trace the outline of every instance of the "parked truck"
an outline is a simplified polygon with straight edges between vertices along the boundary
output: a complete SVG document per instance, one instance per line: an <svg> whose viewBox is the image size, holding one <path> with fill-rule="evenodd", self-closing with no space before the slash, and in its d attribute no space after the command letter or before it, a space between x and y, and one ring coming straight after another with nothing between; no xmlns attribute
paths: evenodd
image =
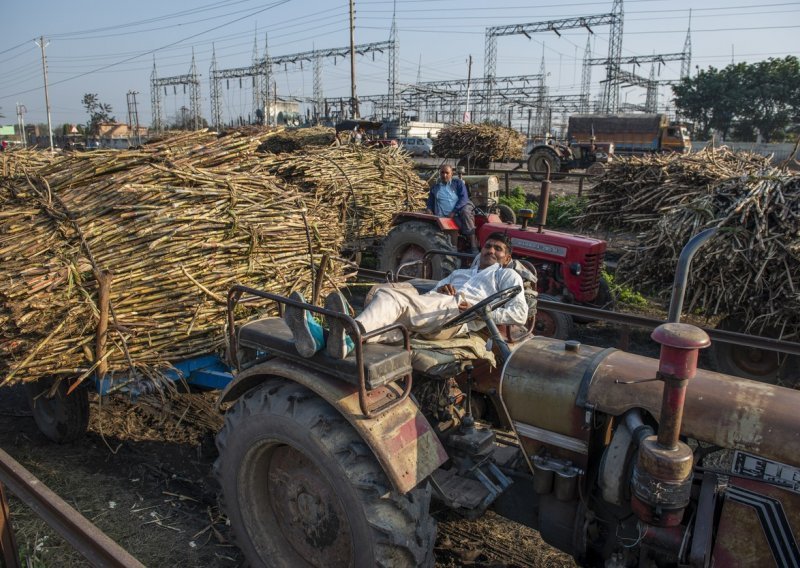
<svg viewBox="0 0 800 568"><path fill-rule="evenodd" d="M691 149L691 141L686 126L670 121L665 114L620 114L618 115L573 115L569 117L568 134L570 141L603 143L608 142L614 143L615 155L636 154L659 152L671 152L688 153Z"/></svg>
<svg viewBox="0 0 800 568"><path fill-rule="evenodd" d="M691 149L691 141L686 126L671 121L663 114L620 114L616 115L574 115L569 117L568 130L568 143L560 143L551 139L534 146L529 154L528 169L535 181L544 179L546 169L550 170L553 179L559 179L558 172L567 172L573 169L588 169L594 167L599 170L615 156L660 152L673 152L688 153Z"/></svg>

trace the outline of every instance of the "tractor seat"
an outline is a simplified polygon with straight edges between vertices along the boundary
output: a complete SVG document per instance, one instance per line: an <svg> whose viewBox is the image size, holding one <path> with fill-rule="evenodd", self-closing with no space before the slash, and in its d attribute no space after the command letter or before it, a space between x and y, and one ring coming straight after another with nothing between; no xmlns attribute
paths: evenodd
<svg viewBox="0 0 800 568"><path fill-rule="evenodd" d="M262 318L245 324L238 331L239 346L265 352L291 360L358 386L358 370L356 357L354 353L344 359L337 359L328 356L323 348L308 359L297 352L291 331L282 318ZM362 346L364 376L368 390L376 388L413 373L411 356L402 346L370 343Z"/></svg>

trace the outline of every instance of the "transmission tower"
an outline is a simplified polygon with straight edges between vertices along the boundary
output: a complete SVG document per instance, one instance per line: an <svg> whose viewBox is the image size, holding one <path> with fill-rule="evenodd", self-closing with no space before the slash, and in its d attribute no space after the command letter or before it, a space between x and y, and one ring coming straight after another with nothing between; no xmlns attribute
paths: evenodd
<svg viewBox="0 0 800 568"><path fill-rule="evenodd" d="M136 95L140 93L134 91L128 91L126 96L127 104L128 120L127 124L129 133L128 142L130 146L140 146L141 144L140 127L138 113L138 107L136 99Z"/></svg>
<svg viewBox="0 0 800 568"><path fill-rule="evenodd" d="M584 56L582 70L581 93L582 98L581 113L588 113L590 109L591 85L591 66L587 63L591 58L591 32L587 37L587 41Z"/></svg>
<svg viewBox="0 0 800 568"><path fill-rule="evenodd" d="M252 106L255 119L254 122L259 125L263 124L264 116L263 103L263 97L260 89L261 83L259 75L255 75L251 77L252 95ZM252 65L256 67L260 59L258 51L258 45L257 32L254 38L252 57Z"/></svg>
<svg viewBox="0 0 800 568"><path fill-rule="evenodd" d="M215 52L215 47L212 43L212 59L209 72L210 82L211 116L212 123L215 128L219 129L222 125L221 107L222 103L221 96L220 79L218 78L216 57Z"/></svg>
<svg viewBox="0 0 800 568"><path fill-rule="evenodd" d="M189 74L163 78L158 78L156 69L155 60L151 77L151 102L153 118L153 129L157 132L161 132L163 128L161 97L161 87L167 95L166 87L173 86L173 91L177 94L177 86L182 86L185 94L187 85L189 86L190 106L189 110L191 123L195 130L200 128L201 121L200 114L200 84L196 70L195 57L193 52Z"/></svg>
<svg viewBox="0 0 800 568"><path fill-rule="evenodd" d="M524 24L519 24L486 28L485 45L484 77L489 81L490 90L496 73L496 63L497 55L496 38L501 36L518 35L524 35L529 38L534 33L551 31L559 35L559 30L585 28L591 32L593 27L601 25L608 25L612 26L610 44L618 43L617 54L621 52L621 20L622 0L615 0L614 7L619 9L619 14L614 12L606 14L546 21ZM493 107L486 107L486 119L492 119L494 112ZM618 24L619 40L615 42L615 29ZM489 97L489 105L493 100Z"/></svg>
<svg viewBox="0 0 800 568"><path fill-rule="evenodd" d="M689 24L683 50L684 56L681 66L681 79L689 79L691 72L692 44L691 41L691 9L689 15Z"/></svg>
<svg viewBox="0 0 800 568"><path fill-rule="evenodd" d="M646 92L645 112L651 113L655 113L657 109L658 99L658 83L655 79L655 64L651 64L650 74Z"/></svg>
<svg viewBox="0 0 800 568"><path fill-rule="evenodd" d="M546 83L546 74L545 61L544 44L543 46L542 55L539 73L539 85L540 89L536 107L536 130L541 133L548 132L549 112L545 101L546 101L548 95Z"/></svg>
<svg viewBox="0 0 800 568"><path fill-rule="evenodd" d="M608 62L606 68L606 81L604 85L602 104L603 110L608 113L614 113L618 111L619 103L619 81L620 63L622 50L623 28L624 13L622 0L614 0L612 11L613 18L611 24L609 40Z"/></svg>

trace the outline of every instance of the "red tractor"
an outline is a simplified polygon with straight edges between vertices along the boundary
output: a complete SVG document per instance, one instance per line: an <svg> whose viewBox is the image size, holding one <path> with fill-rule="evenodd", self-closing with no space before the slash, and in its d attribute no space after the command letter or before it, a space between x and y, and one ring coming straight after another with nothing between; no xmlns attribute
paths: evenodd
<svg viewBox="0 0 800 568"><path fill-rule="evenodd" d="M520 210L518 223L512 221L513 216L496 204L496 189L491 190L491 184L485 181L470 189L476 208L475 223L480 245L484 243L487 236L495 232L505 233L511 240L513 257L533 267L538 278L536 288L541 299L612 309L614 301L607 283L601 276L607 244L602 240L545 229L549 191L549 181L543 181L538 216L534 222L532 210ZM422 213L406 212L394 216L392 229L383 241L379 256L379 268L384 271L439 280L462 265L464 255L447 255L469 251L469 243L460 235L455 220ZM559 312L538 310L536 325L537 334L564 339L572 333L573 321L569 315Z"/></svg>

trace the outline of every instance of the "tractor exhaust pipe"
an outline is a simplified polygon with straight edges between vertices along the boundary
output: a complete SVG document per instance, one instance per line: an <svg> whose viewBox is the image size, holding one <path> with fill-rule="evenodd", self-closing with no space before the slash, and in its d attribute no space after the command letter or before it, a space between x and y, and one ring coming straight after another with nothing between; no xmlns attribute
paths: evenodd
<svg viewBox="0 0 800 568"><path fill-rule="evenodd" d="M549 198L551 183L550 178L551 172L549 163L545 163L546 173L545 179L541 183L541 191L538 206L538 213L536 221L534 224L538 227L538 232L542 233L543 229L546 224L549 202Z"/></svg>

